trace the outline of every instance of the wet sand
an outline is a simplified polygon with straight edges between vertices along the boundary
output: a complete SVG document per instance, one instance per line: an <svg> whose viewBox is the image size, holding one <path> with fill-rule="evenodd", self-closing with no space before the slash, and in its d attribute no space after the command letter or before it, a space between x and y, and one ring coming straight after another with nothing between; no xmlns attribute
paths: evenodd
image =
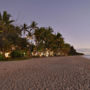
<svg viewBox="0 0 90 90"><path fill-rule="evenodd" d="M22 61L16 61L0 62L0 90L90 90L90 59L86 59L82 57L76 56L72 56L74 57L60 57L38 58Z"/></svg>

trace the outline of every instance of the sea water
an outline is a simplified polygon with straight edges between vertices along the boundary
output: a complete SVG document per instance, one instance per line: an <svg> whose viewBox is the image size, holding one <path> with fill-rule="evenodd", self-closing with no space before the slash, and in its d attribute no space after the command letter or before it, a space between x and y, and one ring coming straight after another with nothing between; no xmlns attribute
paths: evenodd
<svg viewBox="0 0 90 90"><path fill-rule="evenodd" d="M84 53L84 56L81 56L88 59L90 59L90 49L77 49L78 52Z"/></svg>
<svg viewBox="0 0 90 90"><path fill-rule="evenodd" d="M89 59L90 59L90 55L85 55L82 57Z"/></svg>

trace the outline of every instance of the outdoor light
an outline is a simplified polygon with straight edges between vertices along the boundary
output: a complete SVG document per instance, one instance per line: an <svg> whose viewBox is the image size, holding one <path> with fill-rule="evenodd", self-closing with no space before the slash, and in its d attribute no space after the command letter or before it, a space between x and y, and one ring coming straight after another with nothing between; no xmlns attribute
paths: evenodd
<svg viewBox="0 0 90 90"><path fill-rule="evenodd" d="M10 52L6 52L5 55L6 59L7 58L11 57L9 56Z"/></svg>

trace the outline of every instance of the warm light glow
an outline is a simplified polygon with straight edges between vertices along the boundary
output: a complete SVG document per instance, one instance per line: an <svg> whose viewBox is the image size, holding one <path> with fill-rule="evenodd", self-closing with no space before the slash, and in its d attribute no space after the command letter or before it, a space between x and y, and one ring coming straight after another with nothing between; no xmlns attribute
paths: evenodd
<svg viewBox="0 0 90 90"><path fill-rule="evenodd" d="M6 58L9 58L10 56L10 52L6 52L5 55Z"/></svg>

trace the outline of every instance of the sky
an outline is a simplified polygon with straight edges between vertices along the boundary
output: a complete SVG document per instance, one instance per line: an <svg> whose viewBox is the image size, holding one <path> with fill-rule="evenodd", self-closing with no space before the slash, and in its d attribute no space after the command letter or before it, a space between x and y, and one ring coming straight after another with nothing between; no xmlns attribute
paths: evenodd
<svg viewBox="0 0 90 90"><path fill-rule="evenodd" d="M36 21L38 24L38 26L42 26L46 27L50 26L54 29L55 33L58 32L60 32L63 36L64 37L66 42L71 44L72 45L77 49L78 48L90 48L90 16L90 0L0 0L0 12L6 11L11 14L13 19L17 21L15 22L20 25L21 24L25 23L29 24L33 21Z"/></svg>

